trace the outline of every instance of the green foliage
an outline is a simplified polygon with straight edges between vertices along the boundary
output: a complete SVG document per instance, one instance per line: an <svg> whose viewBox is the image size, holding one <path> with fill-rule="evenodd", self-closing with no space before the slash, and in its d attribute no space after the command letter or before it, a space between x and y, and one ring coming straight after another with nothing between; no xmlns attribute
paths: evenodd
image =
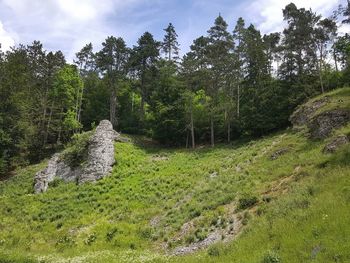
<svg viewBox="0 0 350 263"><path fill-rule="evenodd" d="M266 253L261 262L262 263L281 263L282 261L281 262L280 257L274 252L270 251Z"/></svg>
<svg viewBox="0 0 350 263"><path fill-rule="evenodd" d="M71 142L68 144L62 154L62 158L72 167L76 167L82 164L83 161L87 159L89 141L94 131L93 130L91 131L73 135Z"/></svg>
<svg viewBox="0 0 350 263"><path fill-rule="evenodd" d="M246 195L242 197L239 200L238 208L243 210L249 208L253 206L258 202L258 198L255 196L250 195Z"/></svg>
<svg viewBox="0 0 350 263"><path fill-rule="evenodd" d="M208 252L207 252L209 256L214 257L219 257L220 253L220 251L218 247L219 246L212 246L208 248Z"/></svg>
<svg viewBox="0 0 350 263"><path fill-rule="evenodd" d="M288 132L249 142L239 141L230 146L221 145L217 147L192 150L178 149L165 149L136 137L136 144L116 143L116 166L112 174L94 184L77 185L73 183L60 183L42 195L32 195L33 175L45 165L31 166L17 172L18 176L0 183L1 212L3 229L0 234L0 240L5 240L0 247L0 254L7 252L10 258L17 253L54 260L74 260L78 257L94 261L114 262L126 254L135 260L146 257L155 262L198 262L198 255L201 262L261 262L269 249L277 250L279 262L291 262L295 259L301 262L308 260L314 247L321 243L328 249L319 251L316 260L327 262L335 256L347 259L349 255L346 239L349 231L347 219L350 215L347 203L350 199L348 166L333 162L321 168L317 164L330 160L331 156L322 154L323 142L309 142L302 134ZM224 229L231 220L227 214L234 206L240 199L265 211L257 216L254 212L242 213L243 232L232 243L218 244L198 254L166 258L150 249L154 246L159 251L165 239L174 247L200 241L208 237L212 228ZM289 190L281 194L276 190L269 202L255 203L260 194L279 185L279 180L293 174L297 166L301 167L298 173L309 175L292 177L282 185ZM272 162L269 157L270 151L263 152L272 145L277 148L289 146L295 150ZM189 222L193 225L178 243L172 241L181 231L182 226ZM335 154L340 158L348 149L344 148ZM218 176L210 178L215 170ZM255 160L246 163L253 155ZM237 165L241 166L241 171L236 170ZM246 193L251 193L244 199Z"/></svg>
<svg viewBox="0 0 350 263"><path fill-rule="evenodd" d="M92 243L94 243L96 241L97 237L95 233L91 233L93 234L89 234L87 238L85 239L84 243L87 245L92 245Z"/></svg>

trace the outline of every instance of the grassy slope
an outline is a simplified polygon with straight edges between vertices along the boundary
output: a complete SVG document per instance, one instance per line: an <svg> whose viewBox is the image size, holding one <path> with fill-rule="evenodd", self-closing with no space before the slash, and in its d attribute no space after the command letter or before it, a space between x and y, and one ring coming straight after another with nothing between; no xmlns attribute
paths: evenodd
<svg viewBox="0 0 350 263"><path fill-rule="evenodd" d="M289 131L255 141L235 143L229 146L219 146L214 149L205 148L194 151L178 149L162 149L149 145L116 143L116 158L118 162L112 175L94 184L76 185L56 182L47 193L39 195L32 195L33 175L46 164L41 164L18 171L18 176L0 184L0 262L27 262L31 257L35 263L38 259L47 262L102 262L260 262L269 254L278 256L282 262L350 262L350 147L346 146L333 155L321 154L325 142L307 140L304 134ZM166 240L173 247L207 235L217 218L225 218L227 204L234 203L241 197L247 195L259 197L259 202L253 211L245 213L245 228L234 242L218 244L200 252L182 257L171 257L163 254L162 245ZM182 225L190 220L194 221L194 228L179 241L171 242L172 238L178 233ZM272 153L287 146L290 151L275 160L269 159ZM350 131L350 125L336 133ZM156 225L151 226L150 221L156 221Z"/></svg>

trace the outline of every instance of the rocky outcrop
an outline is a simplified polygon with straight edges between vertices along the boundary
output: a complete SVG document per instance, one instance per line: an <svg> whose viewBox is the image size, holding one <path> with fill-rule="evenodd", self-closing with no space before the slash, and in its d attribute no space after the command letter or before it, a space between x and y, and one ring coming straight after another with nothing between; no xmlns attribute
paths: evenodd
<svg viewBox="0 0 350 263"><path fill-rule="evenodd" d="M340 135L336 137L324 147L323 152L326 153L333 153L340 147L344 145L349 143L349 139L348 136L344 135Z"/></svg>
<svg viewBox="0 0 350 263"><path fill-rule="evenodd" d="M338 128L350 122L350 110L340 109L336 109L334 110L326 111L314 117L308 125L307 125L310 131L311 138L316 139L323 139L329 136L333 130L334 129Z"/></svg>
<svg viewBox="0 0 350 263"><path fill-rule="evenodd" d="M88 158L87 163L82 172L79 178L79 182L81 183L89 181L95 181L103 177L108 174L112 171L112 167L115 161L114 154L114 142L120 136L117 132L113 130L112 124L109 121L105 120L101 121L96 130L90 141L88 151Z"/></svg>
<svg viewBox="0 0 350 263"><path fill-rule="evenodd" d="M322 98L301 106L291 115L290 120L293 125L293 127L298 127L303 126L308 124L312 117L317 111L318 110L324 106L330 101L328 97L326 96Z"/></svg>
<svg viewBox="0 0 350 263"><path fill-rule="evenodd" d="M350 110L343 105L342 100L337 100L329 96L325 96L319 99L309 102L301 106L291 115L290 120L293 125L293 128L296 130L307 128L312 139L322 139L326 138L330 136L333 130L343 126L350 122Z"/></svg>
<svg viewBox="0 0 350 263"><path fill-rule="evenodd" d="M121 137L120 134L113 130L112 124L107 120L103 120L97 127L94 133L89 140L87 160L82 160L83 165L75 167L70 167L62 157L62 154L55 154L49 161L47 167L43 170L38 172L35 177L34 191L37 193L45 192L49 187L49 183L56 179L61 179L67 182L71 181L75 181L79 183L92 182L107 176L112 170L113 165L115 161L114 154L114 141L126 141L126 139Z"/></svg>

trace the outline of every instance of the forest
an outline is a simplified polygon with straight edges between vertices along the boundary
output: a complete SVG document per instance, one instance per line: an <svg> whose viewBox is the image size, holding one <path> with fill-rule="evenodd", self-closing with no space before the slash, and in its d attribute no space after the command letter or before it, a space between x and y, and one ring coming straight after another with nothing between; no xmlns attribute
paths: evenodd
<svg viewBox="0 0 350 263"><path fill-rule="evenodd" d="M220 14L205 35L194 40L189 52L182 55L175 27L170 23L164 30L164 39L156 40L150 32L145 32L133 47L128 46L121 36L107 36L100 50L95 50L91 42L78 51L73 63L68 63L62 51L47 51L39 40L29 45L16 45L6 52L0 52L0 177L8 176L10 171L28 164L39 162L61 148L77 134L95 127L103 119L110 119L115 129L123 133L142 135L152 138L167 146L195 147L202 144L228 143L240 137L260 137L288 126L290 115L297 106L316 95L350 85L350 33L341 34L337 31L340 25L350 23L350 3L334 11L333 15L327 18L291 3L282 10L285 24L283 31L263 35L254 25L248 23L242 18L238 19L234 28L230 28Z"/></svg>

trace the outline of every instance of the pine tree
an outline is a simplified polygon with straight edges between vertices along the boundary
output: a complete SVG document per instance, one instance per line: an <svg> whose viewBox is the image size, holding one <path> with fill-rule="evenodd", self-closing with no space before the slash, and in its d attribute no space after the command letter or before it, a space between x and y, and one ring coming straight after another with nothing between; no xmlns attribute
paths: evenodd
<svg viewBox="0 0 350 263"><path fill-rule="evenodd" d="M101 51L97 53L97 65L107 80L110 92L110 120L114 127L117 127L118 122L117 103L117 97L118 83L126 77L128 66L128 61L130 52L122 38L118 38L111 36L109 36L102 45L103 47Z"/></svg>
<svg viewBox="0 0 350 263"><path fill-rule="evenodd" d="M141 110L140 114L141 124L143 124L145 117L145 103L147 102L151 92L151 83L155 75L156 69L156 63L159 58L159 49L160 43L154 40L152 33L146 32L138 39L137 45L132 49L131 65L138 78L140 82L141 100Z"/></svg>
<svg viewBox="0 0 350 263"><path fill-rule="evenodd" d="M179 44L177 40L177 38L178 36L172 23L169 23L168 27L163 30L166 32L162 44L162 51L164 52L168 59L168 61L176 60L178 59L179 51Z"/></svg>
<svg viewBox="0 0 350 263"><path fill-rule="evenodd" d="M244 76L244 72L243 53L245 48L243 38L245 30L245 23L242 17L240 17L237 22L235 28L233 32L233 37L236 44L235 52L237 57L238 63L238 78L237 87L236 114L238 119L240 116L240 112L241 102L240 104L241 96L241 89L242 81Z"/></svg>
<svg viewBox="0 0 350 263"><path fill-rule="evenodd" d="M227 69L230 63L230 58L233 47L233 40L231 34L227 30L228 25L220 14L215 20L214 25L208 31L208 42L207 51L206 55L210 66L210 70L209 70L211 81L208 87L208 95L212 97L212 105L210 110L211 144L213 147L215 139L214 133L214 122L215 114L217 110L216 106L218 101L219 93L222 92L227 82L226 75Z"/></svg>

